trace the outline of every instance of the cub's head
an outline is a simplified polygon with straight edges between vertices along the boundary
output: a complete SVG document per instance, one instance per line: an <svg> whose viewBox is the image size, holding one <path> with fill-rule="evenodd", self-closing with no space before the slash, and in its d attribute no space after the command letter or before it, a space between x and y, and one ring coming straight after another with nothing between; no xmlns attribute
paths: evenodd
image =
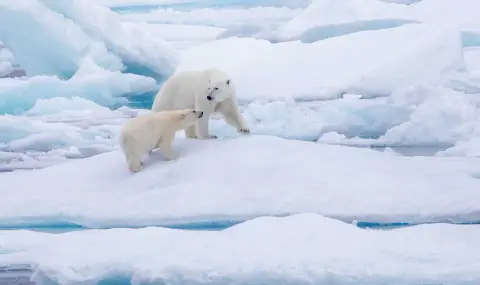
<svg viewBox="0 0 480 285"><path fill-rule="evenodd" d="M231 78L222 72L218 72L211 76L208 83L206 95L206 99L211 102L221 102L226 99L231 98L235 96L235 87Z"/></svg>
<svg viewBox="0 0 480 285"><path fill-rule="evenodd" d="M185 110L180 110L176 111L176 115L175 117L177 120L179 124L179 128L182 129L187 127L193 124L200 118L203 116L203 111L197 111L193 109L183 109Z"/></svg>

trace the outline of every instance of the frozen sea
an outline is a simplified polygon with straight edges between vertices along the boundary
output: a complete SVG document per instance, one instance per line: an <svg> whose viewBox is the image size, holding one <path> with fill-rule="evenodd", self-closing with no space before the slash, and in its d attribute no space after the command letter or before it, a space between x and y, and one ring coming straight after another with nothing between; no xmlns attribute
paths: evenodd
<svg viewBox="0 0 480 285"><path fill-rule="evenodd" d="M480 284L480 69L480 4L478 0L53 0L1 0L0 5L0 207L0 284L77 285L141 285L145 284L194 285L209 284L264 285L292 284L299 285L476 285ZM174 147L182 156L177 161L165 161L157 151L145 160L146 168L138 174L129 173L117 142L120 128L128 119L149 112L154 96L166 79L176 72L216 67L227 72L235 82L240 109L253 134L242 137L215 114L209 125L219 139L206 141L189 140L179 131Z"/></svg>

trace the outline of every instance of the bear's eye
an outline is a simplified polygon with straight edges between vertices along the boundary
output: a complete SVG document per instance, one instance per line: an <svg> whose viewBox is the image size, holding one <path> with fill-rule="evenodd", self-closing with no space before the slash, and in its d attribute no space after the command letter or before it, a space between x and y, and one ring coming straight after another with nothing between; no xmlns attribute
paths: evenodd
<svg viewBox="0 0 480 285"><path fill-rule="evenodd" d="M227 80L226 84L229 85L230 84L230 80Z"/></svg>
<svg viewBox="0 0 480 285"><path fill-rule="evenodd" d="M218 87L215 87L214 90L217 91L218 89Z"/></svg>

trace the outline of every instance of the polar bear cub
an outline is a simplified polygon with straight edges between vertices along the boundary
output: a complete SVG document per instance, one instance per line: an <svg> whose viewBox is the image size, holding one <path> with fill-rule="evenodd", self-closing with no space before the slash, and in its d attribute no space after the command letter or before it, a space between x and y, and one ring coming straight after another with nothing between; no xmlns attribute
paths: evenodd
<svg viewBox="0 0 480 285"><path fill-rule="evenodd" d="M157 148L161 150L167 160L177 159L177 155L172 151L172 147L176 131L184 129L194 123L203 116L203 112L192 109L182 109L184 110L164 111L139 116L128 121L121 129L120 144L125 155L130 171L137 172L143 168L141 160L143 155L152 151Z"/></svg>
<svg viewBox="0 0 480 285"><path fill-rule="evenodd" d="M226 73L217 69L208 69L197 71L185 71L175 74L167 80L159 91L154 100L152 108L152 112L190 108L203 111L205 115L194 124L185 129L185 133L187 137L191 138L212 139L217 137L209 134L209 121L210 115L216 112L221 113L225 119L227 123L236 128L239 133L248 133L250 132L239 110L236 100L236 89L232 80Z"/></svg>

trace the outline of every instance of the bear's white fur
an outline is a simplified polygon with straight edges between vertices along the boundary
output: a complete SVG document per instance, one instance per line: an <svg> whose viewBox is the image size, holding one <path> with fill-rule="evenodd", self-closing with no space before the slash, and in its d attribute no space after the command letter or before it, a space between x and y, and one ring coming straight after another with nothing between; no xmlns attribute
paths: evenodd
<svg viewBox="0 0 480 285"><path fill-rule="evenodd" d="M163 153L167 160L177 159L177 155L172 151L172 147L176 132L194 124L197 120L203 116L203 112L192 109L184 109L178 110L157 112L139 116L130 120L122 127L120 137L120 144L125 155L128 164L128 168L133 172L139 172L143 167L141 160L143 155L147 153L151 153L154 149L159 148Z"/></svg>
<svg viewBox="0 0 480 285"><path fill-rule="evenodd" d="M210 115L216 112L221 113L224 117L227 123L236 128L239 133L248 133L250 132L239 110L236 100L236 90L232 79L225 73L217 69L208 69L199 71L186 71L175 74L167 80L155 97L152 108L153 112L191 108L205 112L204 116L194 124L185 129L185 133L187 137L192 138L210 139L217 137L209 134L209 121Z"/></svg>

